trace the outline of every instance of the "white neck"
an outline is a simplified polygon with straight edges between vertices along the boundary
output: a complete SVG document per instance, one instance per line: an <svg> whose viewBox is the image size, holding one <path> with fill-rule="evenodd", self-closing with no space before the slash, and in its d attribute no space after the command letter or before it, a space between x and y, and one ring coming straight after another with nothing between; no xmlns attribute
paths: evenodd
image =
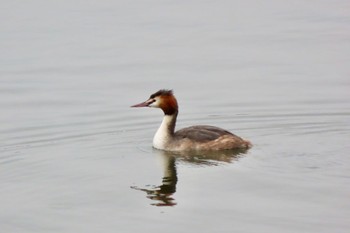
<svg viewBox="0 0 350 233"><path fill-rule="evenodd" d="M177 114L178 113L171 115L164 115L163 120L155 135L153 139L153 147L159 149L164 150L168 142L172 139L174 132Z"/></svg>

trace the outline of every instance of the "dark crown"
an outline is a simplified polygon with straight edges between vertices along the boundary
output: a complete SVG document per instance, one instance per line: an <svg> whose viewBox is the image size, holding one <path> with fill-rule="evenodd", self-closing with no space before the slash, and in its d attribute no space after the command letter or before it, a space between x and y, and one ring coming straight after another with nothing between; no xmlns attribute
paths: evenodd
<svg viewBox="0 0 350 233"><path fill-rule="evenodd" d="M173 95L173 91L172 90L162 89L158 91L150 96L150 98L154 98L158 96L169 96Z"/></svg>

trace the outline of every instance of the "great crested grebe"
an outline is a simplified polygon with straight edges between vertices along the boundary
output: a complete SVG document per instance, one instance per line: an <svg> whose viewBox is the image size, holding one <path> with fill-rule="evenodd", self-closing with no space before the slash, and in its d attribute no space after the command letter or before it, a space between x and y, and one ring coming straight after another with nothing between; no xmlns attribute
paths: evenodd
<svg viewBox="0 0 350 233"><path fill-rule="evenodd" d="M163 89L151 95L147 101L131 106L132 107L151 107L163 109L164 115L163 120L153 139L153 147L157 149L168 151L181 151L206 150L204 151L217 150L244 149L251 147L251 143L223 129L213 126L201 125L184 128L175 132L175 128L178 111L178 106L177 101L171 90L165 90Z"/></svg>

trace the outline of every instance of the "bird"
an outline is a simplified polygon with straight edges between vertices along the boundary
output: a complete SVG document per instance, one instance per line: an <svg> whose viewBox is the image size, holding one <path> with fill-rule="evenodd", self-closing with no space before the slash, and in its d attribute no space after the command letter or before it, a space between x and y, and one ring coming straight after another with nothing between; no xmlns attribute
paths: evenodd
<svg viewBox="0 0 350 233"><path fill-rule="evenodd" d="M197 125L188 127L175 131L176 122L179 111L178 103L172 90L162 89L152 94L146 101L130 106L133 107L143 107L160 108L164 114L162 122L155 134L153 140L153 147L160 150L169 151L216 151L225 150L244 149L248 149L252 146L251 142L240 137L224 129L218 127L206 125Z"/></svg>

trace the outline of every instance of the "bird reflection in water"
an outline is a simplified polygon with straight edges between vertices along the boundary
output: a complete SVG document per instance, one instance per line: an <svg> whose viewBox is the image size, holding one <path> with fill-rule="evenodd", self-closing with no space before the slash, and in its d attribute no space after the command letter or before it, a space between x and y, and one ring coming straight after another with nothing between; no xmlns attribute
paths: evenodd
<svg viewBox="0 0 350 233"><path fill-rule="evenodd" d="M219 165L223 163L231 163L237 160L245 154L247 150L229 150L225 151L205 152L168 152L154 149L154 152L159 155L161 162L163 170L163 177L161 186L156 186L149 188L141 188L134 186L130 187L136 190L144 191L149 199L157 201L151 204L155 206L174 206L177 204L174 199L173 195L176 191L176 187L178 179L177 177L176 162L190 163L191 165L208 166L214 166Z"/></svg>
<svg viewBox="0 0 350 233"><path fill-rule="evenodd" d="M177 176L176 165L175 161L175 157L170 154L167 154L162 151L158 151L164 153L160 153L160 159L162 163L163 173L162 185L150 188L140 188L133 186L131 188L142 191L146 192L148 198L152 200L156 200L158 202L151 204L157 206L172 206L176 205L174 198L171 196L176 192Z"/></svg>

